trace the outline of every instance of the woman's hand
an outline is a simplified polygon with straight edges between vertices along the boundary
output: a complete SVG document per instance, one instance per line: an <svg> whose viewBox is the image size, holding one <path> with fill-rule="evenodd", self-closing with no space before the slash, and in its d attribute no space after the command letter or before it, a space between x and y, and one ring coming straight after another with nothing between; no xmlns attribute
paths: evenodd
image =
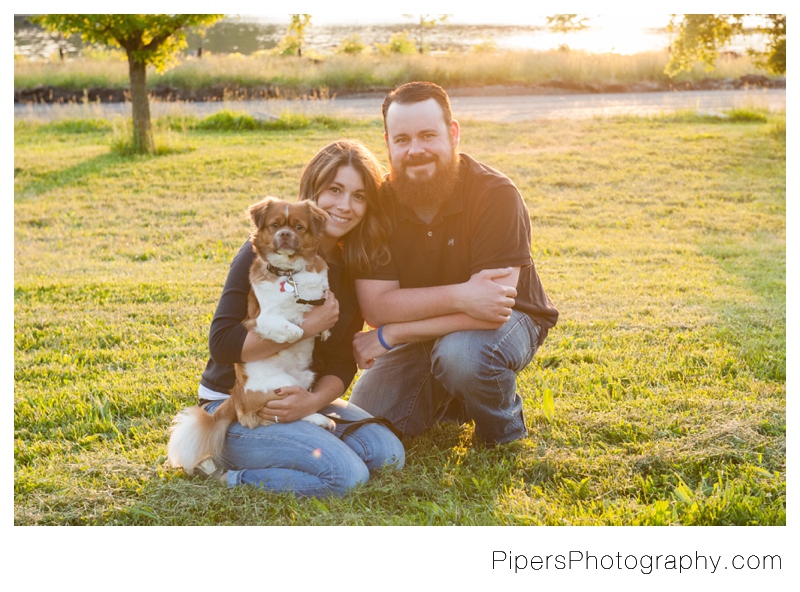
<svg viewBox="0 0 800 592"><path fill-rule="evenodd" d="M305 314L302 326L304 331L302 339L313 337L333 327L337 321L339 316L339 303L332 291L328 291L326 299L322 305L313 307L310 311Z"/></svg>
<svg viewBox="0 0 800 592"><path fill-rule="evenodd" d="M299 420L318 411L316 398L309 392L299 386L288 386L275 390L280 398L268 402L258 413L259 417L266 420L274 421L277 416L279 423L287 423Z"/></svg>

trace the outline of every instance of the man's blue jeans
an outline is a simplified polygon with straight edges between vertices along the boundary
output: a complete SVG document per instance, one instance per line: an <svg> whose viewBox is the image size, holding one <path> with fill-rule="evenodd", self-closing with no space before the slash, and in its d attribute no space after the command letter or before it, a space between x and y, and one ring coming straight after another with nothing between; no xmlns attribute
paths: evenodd
<svg viewBox="0 0 800 592"><path fill-rule="evenodd" d="M301 497L315 497L340 496L356 485L367 482L371 471L390 465L397 469L403 468L405 458L404 448L399 439L385 426L372 423L362 425L343 436L347 424L338 423L334 433L304 420L290 423L280 423L249 429L235 421L228 430L224 447L219 459L227 471L227 484L231 487L245 484L254 485L270 491L289 491ZM339 399L322 409L320 413L337 416L347 420L362 420L370 415L350 403ZM210 414L221 404L222 400L209 403L205 408Z"/></svg>
<svg viewBox="0 0 800 592"><path fill-rule="evenodd" d="M527 315L514 310L509 321L498 330L464 331L452 333L435 340L398 346L377 359L373 367L363 373L353 389L350 401L373 415L387 417L406 436L416 436L442 419L445 413L462 404L467 418L474 420L476 437L488 443L506 443L527 435L522 412L522 401L516 390L516 375L528 365L536 352L539 328Z"/></svg>

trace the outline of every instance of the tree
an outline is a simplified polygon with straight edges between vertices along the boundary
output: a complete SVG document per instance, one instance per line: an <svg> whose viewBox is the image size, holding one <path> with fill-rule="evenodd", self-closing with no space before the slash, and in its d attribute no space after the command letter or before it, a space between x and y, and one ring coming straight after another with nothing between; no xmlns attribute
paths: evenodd
<svg viewBox="0 0 800 592"><path fill-rule="evenodd" d="M308 14L292 14L286 33L274 49L274 51L277 55L290 56L296 55L302 58L303 45L307 28L310 26L312 16Z"/></svg>
<svg viewBox="0 0 800 592"><path fill-rule="evenodd" d="M426 48L425 36L427 32L439 24L443 24L449 19L450 15L443 14L436 17L425 14L416 15L410 14L404 14L403 17L418 21L414 29L417 40L417 48L419 53L423 54Z"/></svg>
<svg viewBox="0 0 800 592"><path fill-rule="evenodd" d="M581 31L589 27L586 23L589 19L588 17L582 17L577 14L558 14L546 17L549 28L555 33L561 33L565 38L568 33ZM564 43L558 49L569 50L568 46Z"/></svg>
<svg viewBox="0 0 800 592"><path fill-rule="evenodd" d="M577 14L555 14L557 15L547 16L546 18L548 26L553 32L565 34L567 33L580 31L588 28L587 22L589 17L581 17Z"/></svg>
<svg viewBox="0 0 800 592"><path fill-rule="evenodd" d="M743 21L745 14L686 14L677 22L678 15L674 15L668 28L677 35L671 48L670 59L665 68L665 73L673 77L682 71L691 69L697 61L704 63L707 71L713 70L716 60L719 55L719 48L729 42L735 35L759 32L766 34L769 40L765 51L760 51L750 48L748 52L762 68L777 74L786 74L786 16L778 14L758 15L764 18L766 24L750 29L745 29Z"/></svg>
<svg viewBox="0 0 800 592"><path fill-rule="evenodd" d="M153 65L158 72L163 72L175 63L178 52L186 47L186 30L191 27L206 28L225 16L220 14L185 14L163 15L127 14L48 14L33 16L30 20L52 32L59 32L65 35L79 34L86 43L100 44L112 47L120 47L125 50L129 64L129 71L133 126L133 149L141 154L154 151L149 102L146 86L147 65Z"/></svg>
<svg viewBox="0 0 800 592"><path fill-rule="evenodd" d="M773 73L780 74L786 74L786 14L767 14L766 17L769 26L759 27L759 31L766 34L769 40L765 51L761 52L750 50L750 52L758 61L760 66Z"/></svg>

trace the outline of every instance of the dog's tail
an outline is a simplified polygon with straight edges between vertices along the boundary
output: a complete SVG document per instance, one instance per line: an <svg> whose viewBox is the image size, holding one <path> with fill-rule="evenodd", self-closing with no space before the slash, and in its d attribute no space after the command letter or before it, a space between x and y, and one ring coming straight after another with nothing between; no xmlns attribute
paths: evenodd
<svg viewBox="0 0 800 592"><path fill-rule="evenodd" d="M207 456L216 456L222 449L228 428L236 419L236 412L231 399L227 399L215 411L213 415L207 412L197 405L183 410L174 418L168 448L168 461L172 466L181 467L191 476L196 465Z"/></svg>

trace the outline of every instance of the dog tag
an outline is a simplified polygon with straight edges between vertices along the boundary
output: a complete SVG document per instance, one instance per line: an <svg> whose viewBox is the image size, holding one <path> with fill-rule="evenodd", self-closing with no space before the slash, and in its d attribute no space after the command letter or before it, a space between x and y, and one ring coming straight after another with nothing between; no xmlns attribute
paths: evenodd
<svg viewBox="0 0 800 592"><path fill-rule="evenodd" d="M290 292L292 293L296 291L296 289L294 283L289 280L281 282L281 287L280 291L283 292Z"/></svg>

